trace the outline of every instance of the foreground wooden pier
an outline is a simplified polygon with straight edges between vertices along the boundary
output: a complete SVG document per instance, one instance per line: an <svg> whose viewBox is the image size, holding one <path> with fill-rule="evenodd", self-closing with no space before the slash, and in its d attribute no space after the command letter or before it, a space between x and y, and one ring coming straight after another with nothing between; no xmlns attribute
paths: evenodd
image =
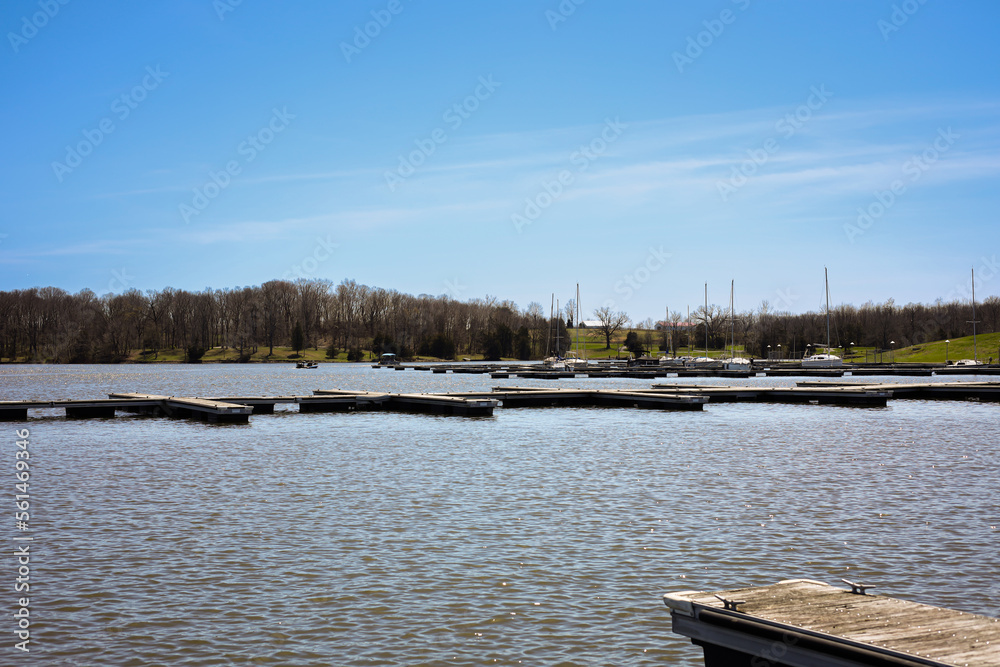
<svg viewBox="0 0 1000 667"><path fill-rule="evenodd" d="M845 581L846 589L811 580L797 579L762 587L710 592L686 591L666 594L663 601L670 610L674 632L688 637L704 650L706 667L845 667L878 666L892 667L943 666L995 667L1000 664L1000 619L926 605L867 592L870 587Z"/></svg>
<svg viewBox="0 0 1000 667"><path fill-rule="evenodd" d="M295 404L301 413L371 411L375 410L468 416L492 416L495 408L502 403L508 407L545 406L588 406L631 407L667 410L701 410L708 399L694 396L675 397L650 392L541 390L517 388L496 392L450 393L395 393L340 390L317 390L311 395L196 397L182 397L137 393L112 393L108 399L40 401L0 401L0 421L26 421L29 409L64 408L67 418L113 418L117 411L153 415L203 420L214 423L248 423L250 415L274 414L276 404Z"/></svg>
<svg viewBox="0 0 1000 667"><path fill-rule="evenodd" d="M273 414L277 404L293 404L302 413L368 411L375 410L468 416L492 416L496 407L616 407L664 410L701 411L705 405L745 401L779 403L805 403L862 407L885 407L890 399L960 400L1000 402L1000 382L954 382L907 384L878 384L835 382L801 382L795 387L763 387L675 384L655 384L649 389L637 390L579 389L536 387L496 387L491 391L439 393L394 393L347 390L316 390L310 395L189 397L139 393L112 393L105 399L81 400L62 400L0 401L0 421L26 421L30 409L63 408L68 418L112 418L118 411L201 420L217 423L248 423L250 415Z"/></svg>

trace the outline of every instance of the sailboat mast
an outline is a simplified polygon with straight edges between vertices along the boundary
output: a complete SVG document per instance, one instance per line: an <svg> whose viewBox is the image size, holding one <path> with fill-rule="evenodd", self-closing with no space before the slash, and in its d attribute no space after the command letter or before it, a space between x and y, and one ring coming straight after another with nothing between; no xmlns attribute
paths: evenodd
<svg viewBox="0 0 1000 667"><path fill-rule="evenodd" d="M828 271L827 267L824 267L825 279L826 305L827 344L827 348L826 352L830 354L830 320L829 297L828 275Z"/></svg>
<svg viewBox="0 0 1000 667"><path fill-rule="evenodd" d="M555 300L554 299L554 293L552 293L550 303L550 317L548 323L548 329L546 347L546 356L551 354L552 331L553 317L553 312Z"/></svg>
<svg viewBox="0 0 1000 667"><path fill-rule="evenodd" d="M556 300L556 305L555 338L556 342L555 355L558 359L561 356L560 351L560 334L561 316L559 300Z"/></svg>
<svg viewBox="0 0 1000 667"><path fill-rule="evenodd" d="M580 321L581 311L579 293L579 285L577 282L576 287L576 322L575 320L576 328L576 342L575 344L578 357L579 355L579 337Z"/></svg>
<svg viewBox="0 0 1000 667"><path fill-rule="evenodd" d="M730 359L735 358L735 331L734 308L734 278L731 282L731 290L730 301L731 311L730 315L731 327L731 348Z"/></svg>
<svg viewBox="0 0 1000 667"><path fill-rule="evenodd" d="M707 281L705 284L705 308L704 313L705 335L705 356L709 358L708 325L708 308L707 285Z"/></svg>
<svg viewBox="0 0 1000 667"><path fill-rule="evenodd" d="M665 310L664 331L667 331L667 327L669 326L669 306L665 306ZM668 334L669 338L667 339L669 342L668 348L673 348L673 333L671 330ZM664 352L669 352L669 349Z"/></svg>
<svg viewBox="0 0 1000 667"><path fill-rule="evenodd" d="M974 350L974 361L978 362L977 344L976 335L976 310L975 289L974 266L972 269L972 322L973 328Z"/></svg>

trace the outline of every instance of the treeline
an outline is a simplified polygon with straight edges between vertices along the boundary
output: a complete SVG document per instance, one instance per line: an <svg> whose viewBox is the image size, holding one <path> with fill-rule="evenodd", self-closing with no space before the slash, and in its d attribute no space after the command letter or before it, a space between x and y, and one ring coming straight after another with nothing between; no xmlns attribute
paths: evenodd
<svg viewBox="0 0 1000 667"><path fill-rule="evenodd" d="M572 326L572 303L552 321L537 301L522 310L515 303L490 297L462 302L444 296L410 295L346 280L336 285L326 279L290 281L274 280L258 286L192 292L170 288L142 293L135 289L99 297L88 289L75 294L51 287L0 292L0 356L1 360L66 363L117 362L136 357L155 359L162 350L183 350L188 360L197 360L209 349L221 347L234 351L242 361L263 350L272 355L275 347L324 349L331 358L346 352L349 359L359 360L368 352L451 359L465 355L498 358L536 359L572 346L565 327ZM756 310L730 315L718 305L691 314L692 326L685 326L681 313L673 313L656 333L651 319L634 326L643 333L628 337L628 315L601 307L593 315L607 324L590 332L594 340L608 342L625 338L634 352L704 347L705 333L712 349L725 348L732 333L747 353L761 358L780 349L783 357L802 356L810 346L826 344L825 313L792 314L772 311L765 301ZM897 305L891 300L881 304L841 305L831 312L831 343L837 347L860 346L882 350L972 334L971 302ZM1000 299L993 295L977 305L978 332L996 332L1000 323Z"/></svg>
<svg viewBox="0 0 1000 667"><path fill-rule="evenodd" d="M445 296L411 295L345 280L335 287L330 280L299 280L295 282L276 280L257 286L194 292L170 288L143 293L135 289L99 297L88 289L75 294L51 287L0 292L0 359L61 363L120 362L140 352L143 358L155 359L160 350L183 349L189 360L198 360L209 348L224 347L233 350L242 361L263 349L272 355L276 346L325 349L329 358L346 351L350 359L360 360L365 351L392 352L406 358L417 354L448 359L460 354L529 359L544 355L548 346L550 323L537 302L522 312L514 303L490 297L460 303Z"/></svg>
<svg viewBox="0 0 1000 667"><path fill-rule="evenodd" d="M734 333L737 344L744 346L747 353L760 357L777 354L780 346L780 357L798 358L827 344L827 319L825 313L792 314L772 311L765 300L755 311L738 313L730 319L729 312L718 306L701 307L691 318L695 326L690 328L683 327L684 319L680 313L672 313L661 335L665 342L670 341L679 349L690 345L696 349L705 347L706 326L710 348L724 348ZM938 302L932 305L916 304L898 305L891 299L883 303L868 302L859 307L844 304L830 310L830 346L841 348L860 347L886 350L935 341L972 335L973 307L971 301ZM977 333L991 333L1000 330L1000 298L992 296L977 304L975 315Z"/></svg>

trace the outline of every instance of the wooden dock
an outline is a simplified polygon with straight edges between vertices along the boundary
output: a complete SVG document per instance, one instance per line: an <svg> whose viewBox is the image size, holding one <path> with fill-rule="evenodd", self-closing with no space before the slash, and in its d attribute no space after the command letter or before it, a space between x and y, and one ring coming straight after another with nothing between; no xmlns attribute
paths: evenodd
<svg viewBox="0 0 1000 667"><path fill-rule="evenodd" d="M111 395L106 399L62 400L48 401L0 401L0 421L25 421L29 409L63 408L68 418L113 418L117 411L132 412L189 418L221 423L246 423L253 409L242 405L207 399L124 393Z"/></svg>
<svg viewBox="0 0 1000 667"><path fill-rule="evenodd" d="M202 420L214 423L247 423L251 414L274 414L276 404L295 404L301 413L336 412L379 410L472 416L490 416L500 401L494 397L465 397L442 394L395 394L380 392L329 390L318 390L311 395L199 397L181 397L153 394L131 393L111 393L107 399L66 400L46 401L0 401L0 421L27 421L29 409L64 408L67 418L113 418L118 411L152 415Z"/></svg>
<svg viewBox="0 0 1000 667"><path fill-rule="evenodd" d="M294 404L300 413L369 411L376 410L469 416L492 416L496 407L606 407L700 411L707 404L722 404L734 402L807 403L864 407L885 407L889 399L958 400L1000 402L1000 382L958 382L895 384L873 384L853 382L824 382L806 381L795 387L751 387L684 384L654 384L651 389L637 390L580 389L537 387L494 387L492 391L437 393L393 393L334 389L316 390L310 395L189 397L137 393L111 393L106 400L0 401L0 421L26 421L30 409L64 408L68 418L112 418L118 411L202 420L219 423L248 423L250 415L274 414L276 404Z"/></svg>
<svg viewBox="0 0 1000 667"><path fill-rule="evenodd" d="M557 389L534 387L496 387L490 392L472 392L451 394L467 398L492 398L500 401L501 406L507 408L540 407L626 407L647 409L700 411L708 401L708 397L687 395L672 396L648 391L593 390Z"/></svg>
<svg viewBox="0 0 1000 667"><path fill-rule="evenodd" d="M951 382L929 383L874 383L856 382L805 381L796 383L798 387L813 390L820 388L845 388L875 391L887 391L892 393L893 398L904 399L945 400L964 400L1000 402L1000 382Z"/></svg>
<svg viewBox="0 0 1000 667"><path fill-rule="evenodd" d="M785 388L668 384L654 384L652 391L667 395L691 395L709 397L713 403L735 402L808 403L865 407L885 407L888 400L894 396L890 390L873 389L866 386L833 386Z"/></svg>
<svg viewBox="0 0 1000 667"><path fill-rule="evenodd" d="M670 610L674 632L689 637L694 644L703 647L706 667L843 667L882 666L891 667L943 666L994 667L1000 664L1000 619L868 593L869 587L845 581L846 589L808 579L786 580L770 586L710 592L686 591L665 594L664 602Z"/></svg>

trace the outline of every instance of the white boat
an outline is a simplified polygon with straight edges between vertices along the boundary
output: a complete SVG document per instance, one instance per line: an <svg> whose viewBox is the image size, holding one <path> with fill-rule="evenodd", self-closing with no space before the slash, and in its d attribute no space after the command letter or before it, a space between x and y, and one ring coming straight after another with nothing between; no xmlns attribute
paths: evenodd
<svg viewBox="0 0 1000 667"><path fill-rule="evenodd" d="M584 368L589 364L586 360L579 357L577 352L573 351L568 351L566 357L561 360L564 366L571 369L578 368Z"/></svg>
<svg viewBox="0 0 1000 667"><path fill-rule="evenodd" d="M553 357L548 357L543 360L542 365L546 370L566 370L567 368L566 360L557 356L551 356Z"/></svg>
<svg viewBox="0 0 1000 667"><path fill-rule="evenodd" d="M707 356L705 357L698 357L691 359L684 364L686 368L715 369L723 369L723 363L721 360L712 358Z"/></svg>
<svg viewBox="0 0 1000 667"><path fill-rule="evenodd" d="M811 355L803 359L802 364L802 368L820 368L841 367L843 362L839 356L825 353Z"/></svg>
<svg viewBox="0 0 1000 667"><path fill-rule="evenodd" d="M953 362L953 366L974 366L983 365L985 364L981 361L970 359L964 359Z"/></svg>
<svg viewBox="0 0 1000 667"><path fill-rule="evenodd" d="M299 361L295 364L297 369L314 369L318 368L318 362L314 361Z"/></svg>
<svg viewBox="0 0 1000 667"><path fill-rule="evenodd" d="M825 276L826 308L827 332L826 353L815 354L804 358L801 363L802 368L822 368L841 367L843 363L840 357L830 353L830 322L829 299L828 273L825 267L824 272Z"/></svg>
<svg viewBox="0 0 1000 667"><path fill-rule="evenodd" d="M749 359L738 357L732 357L722 360L723 368L725 370L742 370L749 371L751 368L751 363Z"/></svg>

